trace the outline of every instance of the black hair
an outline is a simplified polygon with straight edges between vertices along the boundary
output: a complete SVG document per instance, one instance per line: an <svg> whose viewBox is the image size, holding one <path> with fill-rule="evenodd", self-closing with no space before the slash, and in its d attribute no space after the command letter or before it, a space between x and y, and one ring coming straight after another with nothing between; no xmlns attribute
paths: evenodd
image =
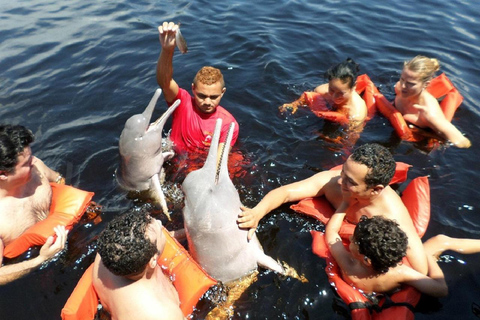
<svg viewBox="0 0 480 320"><path fill-rule="evenodd" d="M0 127L0 171L5 171L10 173L14 171L16 166L18 162L18 155L24 151L25 147L29 146L34 140L34 136L32 132L24 126L18 125L3 125L3 123Z"/></svg>
<svg viewBox="0 0 480 320"><path fill-rule="evenodd" d="M368 143L356 148L351 156L351 159L356 162L365 165L369 169L365 178L365 182L368 188L373 187L379 184L387 187L395 174L396 167L396 163L392 155L388 149L376 143Z"/></svg>
<svg viewBox="0 0 480 320"><path fill-rule="evenodd" d="M102 262L109 271L118 276L129 276L138 274L144 271L151 258L157 253L157 246L149 238L147 234L147 228L149 224L153 222L153 219L146 210L137 211L133 210L123 214L110 222L100 236L97 243L98 249Z"/></svg>
<svg viewBox="0 0 480 320"><path fill-rule="evenodd" d="M362 216L354 231L353 240L359 245L359 253L370 259L372 267L376 272L385 273L391 268L399 264L406 255L408 240L406 235L395 221L387 219L382 216L376 216L369 218Z"/></svg>
<svg viewBox="0 0 480 320"><path fill-rule="evenodd" d="M347 83L350 89L355 85L358 73L360 69L358 64L351 58L347 58L345 61L338 64L330 68L325 72L324 77L329 81L333 79L340 79L343 83Z"/></svg>

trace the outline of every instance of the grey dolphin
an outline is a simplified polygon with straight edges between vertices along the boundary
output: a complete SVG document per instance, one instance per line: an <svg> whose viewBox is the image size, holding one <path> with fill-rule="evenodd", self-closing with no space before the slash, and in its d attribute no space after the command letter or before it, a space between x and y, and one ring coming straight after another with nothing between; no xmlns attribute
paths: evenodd
<svg viewBox="0 0 480 320"><path fill-rule="evenodd" d="M162 153L162 131L167 119L175 111L181 100L177 100L158 120L151 124L150 122L156 103L162 92L161 88L157 90L143 113L131 116L126 122L119 141L119 150L121 158L120 168L117 171L116 177L118 182L121 187L127 190L147 190L153 188L161 205L162 209L169 219L170 218L164 194L161 189L160 176L163 169L163 163L174 155L173 150Z"/></svg>
<svg viewBox="0 0 480 320"><path fill-rule="evenodd" d="M284 270L275 260L265 254L256 236L250 241L247 240L247 230L239 229L236 221L242 206L239 195L229 176L227 166L229 147L231 142L234 124L231 125L222 155L218 165L217 160L218 147L222 120L218 118L207 158L203 167L188 174L182 185L185 196L185 206L183 210L185 229L187 236L189 248L194 258L209 274L217 280L226 283L237 279L256 269L258 265L268 268L283 274Z"/></svg>

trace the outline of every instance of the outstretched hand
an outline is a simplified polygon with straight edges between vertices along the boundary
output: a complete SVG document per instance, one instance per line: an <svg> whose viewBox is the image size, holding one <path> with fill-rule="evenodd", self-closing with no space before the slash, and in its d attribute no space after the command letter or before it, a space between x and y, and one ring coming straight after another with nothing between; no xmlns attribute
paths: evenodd
<svg viewBox="0 0 480 320"><path fill-rule="evenodd" d="M238 226L243 229L248 229L247 239L250 240L252 239L254 235L259 222L263 215L254 208L252 209L242 206L240 209L243 211L239 214L239 218L237 220Z"/></svg>
<svg viewBox="0 0 480 320"><path fill-rule="evenodd" d="M64 226L60 226L53 227L56 235L56 239L52 236L48 237L45 243L40 250L39 256L43 258L44 261L46 261L65 248L65 244L67 239L68 231Z"/></svg>
<svg viewBox="0 0 480 320"><path fill-rule="evenodd" d="M179 28L179 26L173 22L163 22L163 24L162 25L158 27L160 44L161 44L162 48L167 49L175 48L176 42L175 38L177 29Z"/></svg>
<svg viewBox="0 0 480 320"><path fill-rule="evenodd" d="M286 112L288 109L293 114L297 111L298 107L298 106L291 103L286 103L279 107L279 111L282 113Z"/></svg>

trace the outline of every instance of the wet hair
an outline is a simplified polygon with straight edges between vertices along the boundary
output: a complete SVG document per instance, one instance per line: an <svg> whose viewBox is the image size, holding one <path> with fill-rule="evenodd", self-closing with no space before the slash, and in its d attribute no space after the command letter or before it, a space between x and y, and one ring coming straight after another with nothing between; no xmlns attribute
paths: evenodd
<svg viewBox="0 0 480 320"><path fill-rule="evenodd" d="M34 136L32 132L24 126L18 125L10 125L0 125L0 171L5 171L10 173L14 172L16 166L18 162L18 155L24 151L25 147L29 146L34 140Z"/></svg>
<svg viewBox="0 0 480 320"><path fill-rule="evenodd" d="M362 216L355 229L352 240L359 246L359 253L370 259L372 267L376 272L385 273L391 268L399 264L406 255L408 240L406 235L395 221L380 216L376 216L369 218Z"/></svg>
<svg viewBox="0 0 480 320"><path fill-rule="evenodd" d="M98 251L101 257L102 262L109 271L118 276L129 276L136 275L144 271L151 258L157 253L157 245L147 236L147 228L149 224L153 222L153 219L146 210L138 211L131 210L123 214L110 222L100 236L97 243Z"/></svg>
<svg viewBox="0 0 480 320"><path fill-rule="evenodd" d="M352 58L348 58L344 61L330 68L325 72L324 77L329 81L333 79L340 79L343 83L347 83L350 89L355 85L357 77L359 70L359 66Z"/></svg>
<svg viewBox="0 0 480 320"><path fill-rule="evenodd" d="M434 58L429 58L425 56L418 55L409 61L404 61L404 67L414 72L418 73L421 81L424 82L430 81L434 76L436 72L440 69L440 65L438 60Z"/></svg>
<svg viewBox="0 0 480 320"><path fill-rule="evenodd" d="M350 157L355 162L365 165L369 169L367 174L365 177L365 182L368 188L373 187L379 184L387 187L395 174L396 167L396 163L392 155L388 149L376 143L368 143L370 144L365 144L355 149L353 153Z"/></svg>
<svg viewBox="0 0 480 320"><path fill-rule="evenodd" d="M193 81L194 85L198 84L196 83L201 83L207 85L211 85L217 82L220 82L221 86L221 88L225 88L225 84L223 76L220 70L216 68L209 66L203 66L197 73Z"/></svg>

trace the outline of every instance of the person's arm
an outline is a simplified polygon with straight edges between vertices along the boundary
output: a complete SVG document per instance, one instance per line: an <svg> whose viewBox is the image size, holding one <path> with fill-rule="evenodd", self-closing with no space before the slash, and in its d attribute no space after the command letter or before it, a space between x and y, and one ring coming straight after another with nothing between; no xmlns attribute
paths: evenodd
<svg viewBox="0 0 480 320"><path fill-rule="evenodd" d="M307 179L283 186L275 189L269 192L255 207L251 209L244 207L241 208L242 211L237 220L240 228L249 229L248 236L249 241L252 238L260 220L271 211L288 202L298 201L305 198L323 195L324 191L324 187L334 176L338 175L338 171L323 171Z"/></svg>
<svg viewBox="0 0 480 320"><path fill-rule="evenodd" d="M0 268L0 285L8 283L22 277L23 276L39 266L43 263L51 258L65 247L68 231L66 231L64 226L58 226L54 228L57 237L55 241L53 236L48 237L45 244L42 247L38 256L32 259L18 263L1 267ZM4 245L2 240L0 240L0 248L1 260L3 260L3 255Z"/></svg>
<svg viewBox="0 0 480 320"><path fill-rule="evenodd" d="M53 170L46 165L45 165L43 161L36 157L33 157L33 165L46 177L49 182L54 182L58 183L65 184L65 180L63 176L60 173Z"/></svg>
<svg viewBox="0 0 480 320"><path fill-rule="evenodd" d="M429 295L435 297L443 297L448 295L448 288L442 271L435 259L432 255L427 255L428 267L428 276L423 275L412 269L404 266L404 272L405 280L401 282L409 285L414 287L421 292Z"/></svg>
<svg viewBox="0 0 480 320"><path fill-rule="evenodd" d="M461 148L469 148L471 144L470 140L463 135L451 122L446 119L443 112L438 104L436 100L432 101L428 101L427 106L416 104L414 106L420 113L420 118L424 118L428 125L433 131L437 133L442 137L449 141L455 146Z"/></svg>
<svg viewBox="0 0 480 320"><path fill-rule="evenodd" d="M164 22L163 25L158 27L160 44L161 44L162 48L157 64L157 70L156 74L157 82L163 91L164 97L167 103L172 103L178 94L179 88L178 84L173 79L173 58L176 42L175 37L178 26L172 22Z"/></svg>
<svg viewBox="0 0 480 320"><path fill-rule="evenodd" d="M341 270L347 274L351 275L355 275L355 262L351 254L345 247L339 234L339 231L341 227L345 217L345 211L341 212L338 211L332 215L326 226L325 235L325 240L328 246L330 252L332 256L335 260L339 266ZM347 207L343 208L346 210Z"/></svg>

